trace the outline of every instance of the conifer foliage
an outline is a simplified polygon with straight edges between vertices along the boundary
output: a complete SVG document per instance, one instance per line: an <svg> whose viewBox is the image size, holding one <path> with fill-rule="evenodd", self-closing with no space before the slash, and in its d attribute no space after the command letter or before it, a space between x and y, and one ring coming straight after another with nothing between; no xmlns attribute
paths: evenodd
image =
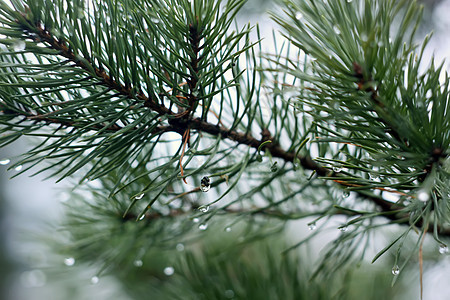
<svg viewBox="0 0 450 300"><path fill-rule="evenodd" d="M248 299L261 297L247 289L260 272L247 265L248 274L234 275L226 261L204 261L199 253L218 254L217 247L203 248L201 239L214 240L214 231L235 232L243 238L225 248L231 257L237 250L240 264L246 266L244 246L280 232L291 220L308 219L310 236L300 242L287 240L282 264L278 253L266 245L258 249L268 261L264 268L283 274L284 280L263 277L279 285L293 286L300 276L289 251L303 245L327 226L342 229L312 275L328 277L356 259L365 257L360 245L370 245L374 234L393 224L401 224L401 232L384 245L377 245L373 261L394 248L394 274L402 271L411 255L422 255L423 238L430 234L443 252L449 251L444 240L450 236L450 121L449 80L443 66L425 62L424 50L430 37L416 43L422 9L415 1L286 0L279 4L283 11L271 14L287 40L281 45L275 42L275 53L266 52L257 26L235 26L235 16L247 1L179 0L0 0L1 43L0 62L0 147L27 135L33 143L10 167L24 166L20 173L37 174L43 172L50 178L76 180L78 188L71 195L64 227L71 235L63 250L80 260L100 264L98 273L115 273L136 296L146 294L129 278L166 278L173 269L162 268L155 257L165 261L168 251L191 243L197 247L178 262L179 280L167 293L190 289L192 299L234 298ZM200 272L219 274L217 287L205 290L191 282L203 280ZM302 289L287 293L281 299L309 299ZM416 246L404 249L412 237ZM345 221L336 226L336 219Z"/></svg>

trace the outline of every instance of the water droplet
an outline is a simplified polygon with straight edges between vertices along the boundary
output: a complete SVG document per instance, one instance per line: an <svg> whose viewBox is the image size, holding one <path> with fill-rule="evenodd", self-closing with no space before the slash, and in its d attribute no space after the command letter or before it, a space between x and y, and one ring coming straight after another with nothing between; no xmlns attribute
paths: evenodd
<svg viewBox="0 0 450 300"><path fill-rule="evenodd" d="M174 273L174 268L169 266L169 267L164 268L164 271L163 271L166 276L172 276Z"/></svg>
<svg viewBox="0 0 450 300"><path fill-rule="evenodd" d="M209 210L209 206L202 206L198 208L198 210L204 213L208 212Z"/></svg>
<svg viewBox="0 0 450 300"><path fill-rule="evenodd" d="M392 269L392 274L395 276L399 275L400 271L399 267L397 266L399 265L395 265Z"/></svg>
<svg viewBox="0 0 450 300"><path fill-rule="evenodd" d="M19 40L15 42L12 46L14 51L18 51L16 52L23 51L26 47L26 45L24 41Z"/></svg>
<svg viewBox="0 0 450 300"><path fill-rule="evenodd" d="M277 172L278 170L277 162L274 162L271 167L271 169L270 167L271 172Z"/></svg>
<svg viewBox="0 0 450 300"><path fill-rule="evenodd" d="M342 232L346 232L348 230L348 226L345 225L340 227L339 226L339 230Z"/></svg>
<svg viewBox="0 0 450 300"><path fill-rule="evenodd" d="M139 259L140 260L135 260L133 264L134 264L134 266L138 267L142 267L143 265L143 261Z"/></svg>
<svg viewBox="0 0 450 300"><path fill-rule="evenodd" d="M297 12L295 15L295 17L298 21L299 20L303 18L303 14L301 12Z"/></svg>
<svg viewBox="0 0 450 300"><path fill-rule="evenodd" d="M231 227L226 227L225 230L227 232L231 232Z"/></svg>
<svg viewBox="0 0 450 300"><path fill-rule="evenodd" d="M139 217L139 221L143 220L145 217L145 213L143 214Z"/></svg>
<svg viewBox="0 0 450 300"><path fill-rule="evenodd" d="M198 228L201 230L203 230L203 231L207 229L208 227L209 226L205 223L201 223L203 224L200 224Z"/></svg>
<svg viewBox="0 0 450 300"><path fill-rule="evenodd" d="M143 198L145 194L146 193L142 193L140 194L135 197L135 199L139 200Z"/></svg>
<svg viewBox="0 0 450 300"><path fill-rule="evenodd" d="M429 193L423 190L422 190L418 192L417 196L418 200L423 201L421 202L425 202L428 201L430 197Z"/></svg>
<svg viewBox="0 0 450 300"><path fill-rule="evenodd" d="M79 19L83 19L85 16L83 8L79 8L78 11L78 17Z"/></svg>
<svg viewBox="0 0 450 300"><path fill-rule="evenodd" d="M46 283L47 278L45 274L45 273L40 270L30 270L32 271L27 271L22 273L20 277L20 280L23 286L30 288L35 287L41 287L45 285Z"/></svg>
<svg viewBox="0 0 450 300"><path fill-rule="evenodd" d="M333 25L333 29L335 33L339 35L341 32L339 28L335 25L334 27Z"/></svg>
<svg viewBox="0 0 450 300"><path fill-rule="evenodd" d="M180 252L184 251L185 248L184 244L180 243L179 242L176 246L176 250Z"/></svg>
<svg viewBox="0 0 450 300"><path fill-rule="evenodd" d="M4 160L0 160L0 165L6 165L10 163L10 159L2 159Z"/></svg>
<svg viewBox="0 0 450 300"><path fill-rule="evenodd" d="M198 223L200 221L199 218L193 218L193 220L191 220L195 223Z"/></svg>
<svg viewBox="0 0 450 300"><path fill-rule="evenodd" d="M210 188L211 181L209 177L206 176L201 179L201 181L200 188L202 192L207 192L211 189Z"/></svg>
<svg viewBox="0 0 450 300"><path fill-rule="evenodd" d="M351 3L353 1L351 0L347 0L347 3Z"/></svg>
<svg viewBox="0 0 450 300"><path fill-rule="evenodd" d="M440 254L444 254L449 252L449 249L447 245L443 244L442 243L439 247L439 252Z"/></svg>
<svg viewBox="0 0 450 300"><path fill-rule="evenodd" d="M22 167L24 166L20 165L16 167L15 166L15 171L19 172L20 171L24 168Z"/></svg>
<svg viewBox="0 0 450 300"><path fill-rule="evenodd" d="M343 199L344 198L348 198L350 196L350 192L346 190L344 190L342 194Z"/></svg>
<svg viewBox="0 0 450 300"><path fill-rule="evenodd" d="M308 225L308 229L311 231L315 230L316 228L316 224L314 221L313 223L309 223Z"/></svg>
<svg viewBox="0 0 450 300"><path fill-rule="evenodd" d="M342 167L338 166L333 166L333 171L337 173L342 171Z"/></svg>
<svg viewBox="0 0 450 300"><path fill-rule="evenodd" d="M379 175L375 173L369 173L369 176L370 180L377 180L379 179Z"/></svg>
<svg viewBox="0 0 450 300"><path fill-rule="evenodd" d="M75 259L72 257L68 257L70 258L65 258L64 260L64 264L67 266L73 266L75 263Z"/></svg>
<svg viewBox="0 0 450 300"><path fill-rule="evenodd" d="M231 299L233 298L235 294L233 290L229 289L230 290L226 290L224 294L226 298Z"/></svg>
<svg viewBox="0 0 450 300"><path fill-rule="evenodd" d="M91 284L97 284L99 281L99 277L97 276L93 276L90 280Z"/></svg>

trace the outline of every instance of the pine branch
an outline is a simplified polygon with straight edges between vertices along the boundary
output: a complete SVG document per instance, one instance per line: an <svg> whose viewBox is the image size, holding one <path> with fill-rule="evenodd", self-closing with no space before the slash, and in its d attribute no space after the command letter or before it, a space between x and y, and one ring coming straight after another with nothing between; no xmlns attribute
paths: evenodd
<svg viewBox="0 0 450 300"><path fill-rule="evenodd" d="M142 91L138 91L133 87L124 85L113 79L100 67L93 66L93 62L77 55L72 51L65 40L54 36L39 23L35 24L22 13L23 19L17 21L29 38L37 43L42 42L46 43L50 49L58 51L59 55L72 62L74 66L79 67L98 80L104 87L115 91L122 96L144 102L144 106L155 112L160 116L168 116L169 126L157 126L152 132L157 135L166 132L175 132L183 136L187 128L210 134L224 139L228 139L242 145L246 145L255 149L267 151L273 156L292 163L298 159L302 167L315 172L320 176L334 179L345 188L349 185L338 180L344 175L339 172L333 172L317 163L307 155L299 156L296 152L284 150L275 140L267 129L263 130L261 139L256 138L250 134L236 131L204 121L199 118L194 119L190 113L194 110L194 105L200 101L196 95L199 53L202 48L199 44L201 32L198 32L198 25L193 24L189 25L190 42L194 55L191 60L191 74L188 83L190 92L187 98L189 106L185 112L178 115L158 102L154 97L145 95ZM370 201L380 208L383 213L396 212L401 205L390 202L379 197L371 196L366 193L357 191L360 198ZM384 104L378 100L377 91L370 86L366 87L368 82L363 77L361 66L354 62L355 77L359 79L358 88L370 93L375 105L383 109ZM44 115L30 115L25 116L33 120L73 127L82 127L70 121L51 118ZM94 130L120 131L122 127L114 123L106 128L98 125L88 127ZM394 214L382 214L392 221L397 221L399 217ZM391 134L398 140L400 135L388 124ZM264 144L270 140L271 144Z"/></svg>

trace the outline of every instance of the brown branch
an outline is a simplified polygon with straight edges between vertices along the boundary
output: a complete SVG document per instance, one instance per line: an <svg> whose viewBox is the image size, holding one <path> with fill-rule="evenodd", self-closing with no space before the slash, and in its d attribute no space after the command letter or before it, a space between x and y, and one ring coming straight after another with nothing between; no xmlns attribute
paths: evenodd
<svg viewBox="0 0 450 300"><path fill-rule="evenodd" d="M30 38L37 42L43 42L48 44L50 48L59 51L60 55L73 62L84 70L93 75L106 85L108 87L117 91L118 93L131 99L144 100L144 106L149 108L161 115L173 115L174 113L167 108L160 104L158 104L156 99L147 96L141 91L136 94L132 92L131 88L126 86L115 80L102 69L98 67L93 66L91 61L84 58L82 59L74 53L63 39L57 39L51 35L49 31L45 29L39 24L33 24L29 23L35 28L35 32L29 32L28 27L24 27L24 31L30 34ZM94 74L91 73L93 68Z"/></svg>
<svg viewBox="0 0 450 300"><path fill-rule="evenodd" d="M263 150L270 152L273 157L279 158L287 162L293 162L296 157L296 153L291 151L286 151L275 141L271 137L267 129L263 130L261 139L257 139L251 135L242 133L206 122L198 118L194 120L190 113L177 115L155 99L150 96L147 96L141 91L135 94L130 87L122 84L110 76L100 67L95 67L89 59L79 57L70 49L65 41L61 39L57 39L39 24L34 24L30 23L34 28L34 32L30 31L29 26L23 26L23 30L29 34L29 37L38 42L43 42L49 45L50 48L59 51L60 55L71 61L76 65L97 78L104 85L131 99L136 99L144 101L144 106L161 115L170 115L169 122L170 126L158 127L162 132L172 131L184 136L183 143L183 151L187 140L186 133L190 130L196 130L218 136L220 135L222 139L228 139L240 144L257 149L267 140L271 140L274 142L264 145ZM191 107L186 111L191 112L198 98L192 94L197 86L198 60L198 54L202 48L199 46L200 38L200 34L196 25L189 24L190 42L196 55L191 61L192 73L190 78L187 82L190 89L190 93L187 98ZM320 176L333 176L338 179L340 174L336 172L332 172L328 169L318 164L308 156L298 157L303 168L314 171ZM385 212L391 212L398 208L398 205L376 197L372 197L359 192L359 196L371 201L381 208ZM77 126L77 124L69 121L47 117L42 115L31 116L33 120L62 124L66 126ZM356 76L361 79L358 85L361 89L365 83L362 73L361 67L355 63L354 65ZM383 104L378 99L376 92L373 88L369 88L375 104L383 108ZM114 125L108 130L121 130ZM389 217L393 220L397 219Z"/></svg>

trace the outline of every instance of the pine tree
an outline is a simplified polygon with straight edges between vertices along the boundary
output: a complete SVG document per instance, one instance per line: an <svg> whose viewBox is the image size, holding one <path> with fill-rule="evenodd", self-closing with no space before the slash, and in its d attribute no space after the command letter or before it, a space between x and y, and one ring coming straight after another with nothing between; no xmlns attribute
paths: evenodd
<svg viewBox="0 0 450 300"><path fill-rule="evenodd" d="M26 136L34 142L9 168L23 167L19 173L38 174L44 172L50 179L74 181L61 236L55 234L53 251L66 257L65 264L92 263L97 267L93 282L107 273L119 279L131 297L165 299L347 299L361 296L349 278L363 278L363 272L373 273L373 299L387 298L395 290L375 289L386 277L372 264L382 256L394 257L391 264L394 282L414 257L413 272L422 276L425 245L447 254L446 240L450 237L450 124L449 77L442 65L425 64L424 50L431 36L416 44L422 9L415 1L367 0L286 0L281 3L282 11L272 14L287 41L275 46L275 54L264 51L258 26L237 27L233 21L246 0L215 1L211 0L13 0L0 2L1 41L0 64L0 143L2 147ZM313 267L304 253L311 240L328 228L338 232ZM310 231L302 237L286 236L286 228L296 220L307 220ZM396 234L380 240L392 227Z"/></svg>

